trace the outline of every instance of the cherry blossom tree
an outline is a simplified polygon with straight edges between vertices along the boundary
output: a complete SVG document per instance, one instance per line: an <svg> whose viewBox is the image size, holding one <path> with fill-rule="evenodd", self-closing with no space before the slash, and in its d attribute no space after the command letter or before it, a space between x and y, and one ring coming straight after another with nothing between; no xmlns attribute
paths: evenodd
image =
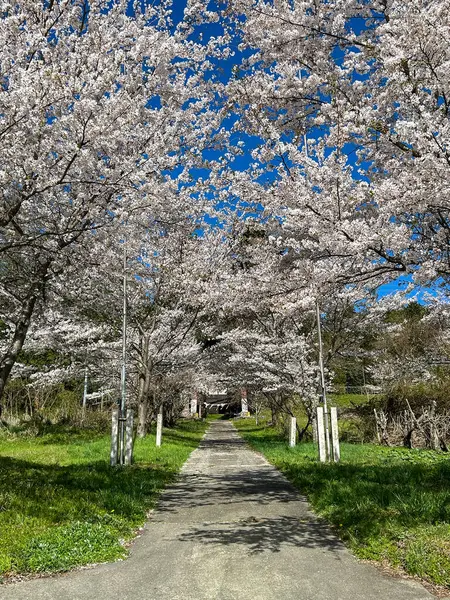
<svg viewBox="0 0 450 600"><path fill-rule="evenodd" d="M241 128L260 142L252 154L257 164L274 169L273 185L259 186L260 202L283 220L284 240L301 258L309 260L318 284L374 280L378 284L407 273L418 285L432 285L449 279L448 254L449 208L446 195L449 181L449 48L446 42L450 33L445 4L439 1L415 2L344 0L266 1L231 0L227 5L233 32L241 36L242 47L253 53L237 70L227 89L234 108L242 114ZM253 181L262 184L259 174Z"/></svg>
<svg viewBox="0 0 450 600"><path fill-rule="evenodd" d="M209 287L214 285L214 279L219 265L214 254L218 241L212 232L200 234L199 225L186 219L184 224L161 224L161 228L152 238L147 234L144 264L140 271L139 279L135 282L136 298L130 312L130 325L133 331L130 351L137 375L136 397L139 417L138 434L145 436L150 409L153 403L151 391L160 405L169 379L190 380L190 374L199 360L200 345L196 335L198 322L210 306Z"/></svg>
<svg viewBox="0 0 450 600"><path fill-rule="evenodd" d="M204 0L189 0L181 23L172 23L169 0L156 5L125 0L53 0L41 3L22 0L1 4L0 41L5 49L0 60L0 396L30 332L29 348L58 346L64 330L74 369L80 369L79 349L83 346L84 330L94 330L99 356L113 372L119 360L122 296L122 255L125 247L128 276L128 331L129 390L139 409L141 434L164 386L176 395L183 384L206 389L214 380L230 387L276 390L301 397L312 410L317 395L316 352L313 314L318 301L331 328L333 311L372 296L378 286L404 275L412 285L441 286L446 294L449 274L449 69L449 22L442 2L368 0L229 0L221 13ZM224 34L205 40L196 35L197 27L219 20ZM330 328L330 348L340 353L343 342ZM218 69L223 59L236 62L229 78ZM372 324L382 314L371 308ZM248 168L237 163L239 155L249 162Z"/></svg>
<svg viewBox="0 0 450 600"><path fill-rule="evenodd" d="M52 0L45 2L2 2L0 22L0 40L3 50L0 65L0 175L1 197L0 210L1 318L3 325L4 352L0 358L0 398L12 368L23 345L34 314L51 292L52 286L69 282L81 265L80 247L91 244L100 230L116 222L123 223L136 211L165 201L159 196L161 182L165 177L188 176L190 168L201 160L201 148L209 144L218 116L210 109L200 81L207 49L189 39L192 28L185 23L176 28L170 21L169 3L164 2L157 6L135 1L133 12L126 0Z"/></svg>
<svg viewBox="0 0 450 600"><path fill-rule="evenodd" d="M202 344L200 363L204 372L213 375L217 386L238 393L243 386L252 394L265 393L273 405L277 404L276 410L290 415L299 403L305 407L311 419L318 400L318 379L316 353L316 330L311 318L316 307L305 280L303 288L299 288L290 281L286 267L289 257L268 241L273 225L255 219L244 221L231 218L223 245L229 248L228 254L222 258L220 275L216 278L209 308L199 321Z"/></svg>

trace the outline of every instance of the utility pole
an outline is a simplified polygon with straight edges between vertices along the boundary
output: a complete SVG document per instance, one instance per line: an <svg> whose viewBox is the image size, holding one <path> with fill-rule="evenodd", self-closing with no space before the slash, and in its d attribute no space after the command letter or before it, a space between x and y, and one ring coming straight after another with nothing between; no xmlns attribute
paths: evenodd
<svg viewBox="0 0 450 600"><path fill-rule="evenodd" d="M122 335L122 355L121 378L121 395L119 421L119 464L124 464L125 460L125 438L126 398L126 359L127 327L127 265L126 238L123 243L124 244L123 251L123 312Z"/></svg>
<svg viewBox="0 0 450 600"><path fill-rule="evenodd" d="M87 365L85 366L84 381L83 395L82 406L82 413L84 419L86 409L87 401L88 378L88 370Z"/></svg>
<svg viewBox="0 0 450 600"><path fill-rule="evenodd" d="M319 303L317 299L316 304L316 312L317 328L319 348L319 363L320 377L322 396L324 419L326 449L327 457L330 457L330 442L329 427L328 412L326 390L325 377L323 359L323 350L321 326Z"/></svg>
<svg viewBox="0 0 450 600"><path fill-rule="evenodd" d="M121 389L120 398L117 407L112 412L112 431L110 461L111 466L120 465L130 465L132 461L132 448L133 416L132 411L126 411L126 359L127 331L127 263L126 238L123 241L123 309L122 332L121 382Z"/></svg>
<svg viewBox="0 0 450 600"><path fill-rule="evenodd" d="M83 391L82 406L82 420L84 421L86 410L87 403L88 381L88 344L90 340L90 339L86 342L85 354L85 358L84 381Z"/></svg>

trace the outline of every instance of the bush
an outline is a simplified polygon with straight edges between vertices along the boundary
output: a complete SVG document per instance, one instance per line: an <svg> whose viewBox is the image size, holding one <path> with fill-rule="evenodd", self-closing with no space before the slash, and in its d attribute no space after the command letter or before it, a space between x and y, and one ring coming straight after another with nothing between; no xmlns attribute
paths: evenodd
<svg viewBox="0 0 450 600"><path fill-rule="evenodd" d="M428 407L434 400L436 403L436 412L442 413L450 409L450 380L447 376L439 379L428 382L411 383L409 384L400 382L390 388L386 393L379 407L386 411L390 415L396 415L404 411L407 406L406 401L407 399L414 412L420 412L421 409Z"/></svg>

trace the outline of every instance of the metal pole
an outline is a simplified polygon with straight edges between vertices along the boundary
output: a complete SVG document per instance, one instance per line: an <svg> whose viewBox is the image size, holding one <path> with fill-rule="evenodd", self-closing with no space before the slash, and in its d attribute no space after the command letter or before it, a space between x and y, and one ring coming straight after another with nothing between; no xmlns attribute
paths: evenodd
<svg viewBox="0 0 450 600"><path fill-rule="evenodd" d="M83 393L82 404L82 421L83 419L84 421L87 402L88 377L88 346L86 343L85 354L85 359L84 382Z"/></svg>
<svg viewBox="0 0 450 600"><path fill-rule="evenodd" d="M319 365L321 384L323 407L324 426L325 434L326 449L327 457L330 457L330 441L329 430L328 415L326 391L325 378L323 359L323 349L321 327L320 313L319 304L316 300L316 313L317 327L319 347Z"/></svg>
<svg viewBox="0 0 450 600"><path fill-rule="evenodd" d="M120 441L119 444L119 460L120 464L124 464L125 460L125 424L126 402L126 349L127 317L127 264L126 241L124 239L123 254L123 314L122 337L122 357L121 380L121 392L120 413L121 421L120 419L119 436Z"/></svg>
<svg viewBox="0 0 450 600"><path fill-rule="evenodd" d="M85 413L87 401L88 378L88 369L86 364L85 368L84 383L83 395L82 408L83 418Z"/></svg>

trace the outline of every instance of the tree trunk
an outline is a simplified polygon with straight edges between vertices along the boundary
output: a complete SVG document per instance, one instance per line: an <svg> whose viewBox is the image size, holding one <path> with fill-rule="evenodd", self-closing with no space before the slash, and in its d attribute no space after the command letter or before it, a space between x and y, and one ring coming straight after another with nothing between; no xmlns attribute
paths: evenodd
<svg viewBox="0 0 450 600"><path fill-rule="evenodd" d="M311 420L312 432L312 439L314 444L318 443L317 421L317 406L315 402L309 411L307 413L309 419Z"/></svg>
<svg viewBox="0 0 450 600"><path fill-rule="evenodd" d="M440 448L439 438L437 430L436 419L437 421L436 414L436 402L437 401L433 400L429 409L429 427L430 447L435 450L439 450Z"/></svg>
<svg viewBox="0 0 450 600"><path fill-rule="evenodd" d="M37 300L42 293L48 274L48 270L53 260L47 258L37 271L35 280L31 284L28 294L23 302L21 312L16 323L14 334L9 346L3 355L0 361L0 401L2 399L6 385L17 358L23 347L28 331Z"/></svg>
<svg viewBox="0 0 450 600"><path fill-rule="evenodd" d="M277 426L278 424L278 413L279 415L278 407L272 404L271 407L271 422L273 426Z"/></svg>
<svg viewBox="0 0 450 600"><path fill-rule="evenodd" d="M403 446L409 449L411 449L413 448L412 439L413 429L409 429L411 430L407 431L403 438Z"/></svg>
<svg viewBox="0 0 450 600"><path fill-rule="evenodd" d="M148 368L144 368L140 375L138 402L138 419L137 434L139 438L145 437L148 431L148 418L150 398L149 399L150 381L150 372Z"/></svg>
<svg viewBox="0 0 450 600"><path fill-rule="evenodd" d="M149 396L150 378L150 374L148 362L148 357L149 341L147 336L142 333L141 338L141 364L142 364L139 375L138 396L138 417L137 436L143 438L147 434L148 422Z"/></svg>
<svg viewBox="0 0 450 600"><path fill-rule="evenodd" d="M416 428L416 424L409 411L405 409L404 416L404 423L403 442L403 446L412 449L413 445L412 436Z"/></svg>
<svg viewBox="0 0 450 600"><path fill-rule="evenodd" d="M303 440L305 435L312 423L312 420L310 415L308 415L308 419L306 425L302 429L297 423L296 427L298 434L298 440L299 444Z"/></svg>
<svg viewBox="0 0 450 600"><path fill-rule="evenodd" d="M3 395L6 385L13 367L19 354L23 347L29 327L32 315L37 301L38 293L35 292L30 295L24 303L22 310L15 329L14 335L9 347L4 354L0 362L0 401Z"/></svg>
<svg viewBox="0 0 450 600"><path fill-rule="evenodd" d="M138 405L138 419L137 436L142 439L147 433L147 426L148 406L148 402L144 401L140 401Z"/></svg>

